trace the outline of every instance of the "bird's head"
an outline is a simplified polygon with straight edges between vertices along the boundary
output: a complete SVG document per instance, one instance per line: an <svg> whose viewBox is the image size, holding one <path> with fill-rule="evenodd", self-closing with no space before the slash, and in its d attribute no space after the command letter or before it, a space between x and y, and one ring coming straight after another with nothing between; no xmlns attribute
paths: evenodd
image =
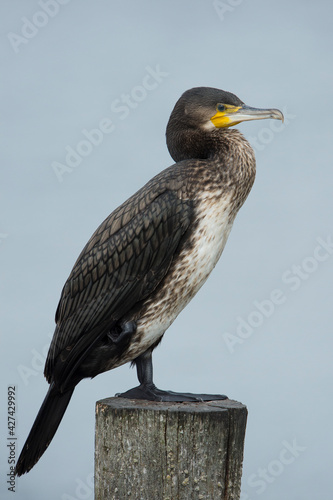
<svg viewBox="0 0 333 500"><path fill-rule="evenodd" d="M201 140L203 131L210 132L219 129L224 129L232 126L244 121L264 119L270 118L284 120L282 112L277 109L262 109L250 107L246 105L235 95L229 92L213 88L205 87L197 87L186 91L177 102L171 114L167 128L167 141L169 150L171 154L176 161L185 158L193 157L186 151L187 145L194 150L196 149L194 144L197 140L200 146L205 146ZM204 157L205 151L202 156L193 156L196 157ZM181 154L181 148L185 148Z"/></svg>
<svg viewBox="0 0 333 500"><path fill-rule="evenodd" d="M229 92L213 88L203 87L198 87L186 91L181 97L176 104L173 112L177 113L178 109L184 119L195 126L209 129L230 127L244 121L264 119L270 118L284 120L282 112L277 109L261 109L248 106L235 95Z"/></svg>

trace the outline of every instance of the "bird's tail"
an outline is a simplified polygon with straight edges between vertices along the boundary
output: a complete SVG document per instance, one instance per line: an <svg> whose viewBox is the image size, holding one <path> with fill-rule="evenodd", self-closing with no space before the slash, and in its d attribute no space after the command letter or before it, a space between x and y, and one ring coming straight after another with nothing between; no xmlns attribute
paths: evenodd
<svg viewBox="0 0 333 500"><path fill-rule="evenodd" d="M17 462L15 471L18 476L20 476L27 472L36 464L47 448L56 432L68 405L74 390L74 387L61 394L52 382L45 398L26 441Z"/></svg>

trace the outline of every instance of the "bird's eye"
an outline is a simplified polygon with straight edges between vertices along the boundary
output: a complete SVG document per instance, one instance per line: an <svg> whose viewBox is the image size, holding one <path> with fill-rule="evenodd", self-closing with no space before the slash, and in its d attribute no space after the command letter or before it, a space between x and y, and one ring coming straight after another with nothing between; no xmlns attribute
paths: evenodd
<svg viewBox="0 0 333 500"><path fill-rule="evenodd" d="M226 108L225 107L223 104L218 104L217 109L217 110L221 112L225 111Z"/></svg>

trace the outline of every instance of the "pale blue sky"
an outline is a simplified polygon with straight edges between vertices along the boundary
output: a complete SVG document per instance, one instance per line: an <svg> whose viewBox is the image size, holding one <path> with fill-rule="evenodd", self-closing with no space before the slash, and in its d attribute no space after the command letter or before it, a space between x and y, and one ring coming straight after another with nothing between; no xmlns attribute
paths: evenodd
<svg viewBox="0 0 333 500"><path fill-rule="evenodd" d="M59 1L6 0L0 4L2 73L1 139L2 143L0 248L2 269L1 360L2 412L6 405L7 385L17 385L17 454L22 446L48 387L42 375L43 360L54 328L54 315L61 290L76 258L95 228L113 209L159 171L173 163L165 146L165 127L172 108L183 91L194 86L212 86L233 92L250 106L279 108L285 112L285 125L271 121L246 123L238 126L256 149L257 177L252 192L238 215L222 258L205 286L172 326L154 355L155 380L160 388L198 392L221 392L249 406L243 478L243 500L310 500L331 498L332 432L332 280L333 274L332 183L332 4L328 1L219 1L191 0L147 1ZM17 482L16 500L32 500L80 498L92 499L91 478L93 471L95 402L136 385L136 374L126 366L79 384L54 440L36 467ZM2 485L7 471L6 415L1 414L1 499L14 498Z"/></svg>

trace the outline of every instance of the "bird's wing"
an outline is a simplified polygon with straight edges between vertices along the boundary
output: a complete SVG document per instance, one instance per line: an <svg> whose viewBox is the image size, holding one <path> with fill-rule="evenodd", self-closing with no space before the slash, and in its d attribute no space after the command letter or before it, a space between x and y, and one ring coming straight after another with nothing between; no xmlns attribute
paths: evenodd
<svg viewBox="0 0 333 500"><path fill-rule="evenodd" d="M175 191L166 190L154 196L146 192L146 196L131 198L104 221L89 241L79 257L63 289L56 315L57 327L49 351L45 369L46 378L50 381L56 359L63 350L71 351L68 361L76 359L81 354L76 350L89 349L101 335L105 335L112 324L118 320L138 302L150 295L164 277L178 248L182 237L190 225L193 210L191 201L180 199Z"/></svg>

